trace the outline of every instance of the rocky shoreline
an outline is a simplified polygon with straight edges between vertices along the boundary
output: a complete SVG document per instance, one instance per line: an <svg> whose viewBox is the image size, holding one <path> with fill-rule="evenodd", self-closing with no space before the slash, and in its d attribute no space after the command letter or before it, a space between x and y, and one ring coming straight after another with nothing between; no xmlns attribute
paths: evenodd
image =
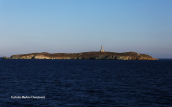
<svg viewBox="0 0 172 107"><path fill-rule="evenodd" d="M144 54L140 54L136 52L126 52L122 53L108 52L90 52L74 53L56 53L52 54L45 52L41 53L34 53L18 55L13 55L10 57L3 57L3 59L70 59L87 60L159 60L156 58L152 58L151 56Z"/></svg>

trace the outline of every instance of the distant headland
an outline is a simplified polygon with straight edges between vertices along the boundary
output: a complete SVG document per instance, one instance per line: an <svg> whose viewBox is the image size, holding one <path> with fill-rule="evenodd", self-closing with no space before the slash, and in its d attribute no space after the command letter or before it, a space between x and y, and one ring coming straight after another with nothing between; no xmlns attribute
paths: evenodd
<svg viewBox="0 0 172 107"><path fill-rule="evenodd" d="M40 53L20 54L22 55L12 55L12 56L8 58L9 57L3 57L3 59L70 59L87 60L159 60L156 58L152 58L151 56L144 54L140 54L136 52L126 52L122 53L110 52L106 52L103 50L103 46L102 46L100 51L96 52L89 52L73 53L55 53L51 54L46 52Z"/></svg>

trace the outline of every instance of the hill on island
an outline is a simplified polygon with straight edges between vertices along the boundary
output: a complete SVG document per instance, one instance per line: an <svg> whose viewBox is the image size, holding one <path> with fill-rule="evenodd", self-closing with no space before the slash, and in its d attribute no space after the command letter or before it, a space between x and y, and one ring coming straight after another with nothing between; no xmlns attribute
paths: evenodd
<svg viewBox="0 0 172 107"><path fill-rule="evenodd" d="M35 53L25 54L17 55L13 55L9 58L5 57L4 59L76 59L93 60L159 60L156 58L152 58L151 56L144 54L140 54L136 52L126 52L122 53L110 52L89 52L73 53L55 53L51 54L51 53L44 52L42 53Z"/></svg>

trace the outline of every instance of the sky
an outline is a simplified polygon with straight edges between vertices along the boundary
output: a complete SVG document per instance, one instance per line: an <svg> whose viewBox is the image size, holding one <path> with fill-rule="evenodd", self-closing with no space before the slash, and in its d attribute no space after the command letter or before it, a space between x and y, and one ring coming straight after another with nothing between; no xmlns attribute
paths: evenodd
<svg viewBox="0 0 172 107"><path fill-rule="evenodd" d="M172 58L172 0L0 0L0 55L5 56L9 56L17 54L24 54L38 52L61 53L75 53L93 51L100 51L102 44L105 51L114 52L127 52L132 51L136 52L150 55L155 58Z"/></svg>

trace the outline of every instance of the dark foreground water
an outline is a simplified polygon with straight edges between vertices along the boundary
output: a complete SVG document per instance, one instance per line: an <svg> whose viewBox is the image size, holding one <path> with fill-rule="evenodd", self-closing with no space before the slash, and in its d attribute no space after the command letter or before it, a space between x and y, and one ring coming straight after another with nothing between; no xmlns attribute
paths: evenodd
<svg viewBox="0 0 172 107"><path fill-rule="evenodd" d="M147 106L158 107L165 106L169 107L172 106L172 61L167 60L151 61L130 61L108 60L8 60L0 59L0 105L5 107L6 106L25 106L40 106L61 107L65 106L68 107L89 107L87 106L104 107L136 106L138 107L143 106ZM33 98L37 96L43 98Z"/></svg>

